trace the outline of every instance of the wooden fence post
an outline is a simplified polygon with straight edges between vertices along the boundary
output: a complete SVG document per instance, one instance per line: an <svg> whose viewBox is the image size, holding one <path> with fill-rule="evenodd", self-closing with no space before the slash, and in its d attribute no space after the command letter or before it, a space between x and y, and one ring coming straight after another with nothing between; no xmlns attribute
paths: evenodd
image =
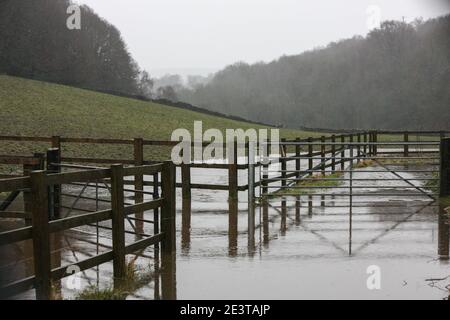
<svg viewBox="0 0 450 320"><path fill-rule="evenodd" d="M404 150L404 157L408 157L409 155L409 145L407 144L409 141L409 134L410 133L406 132L404 134L404 143L405 141Z"/></svg>
<svg viewBox="0 0 450 320"><path fill-rule="evenodd" d="M322 176L325 176L325 136L321 136L321 170Z"/></svg>
<svg viewBox="0 0 450 320"><path fill-rule="evenodd" d="M281 145L280 146L282 151L281 166L281 187L282 193L286 192L287 180L287 161L286 157L287 155L286 144L286 139L282 137L281 141ZM283 226L283 222L286 218L287 210L286 204L287 205L285 198L283 197L281 202L282 218L282 232L285 227Z"/></svg>
<svg viewBox="0 0 450 320"><path fill-rule="evenodd" d="M160 220L159 216L160 212L159 208L155 208L153 212L153 220L154 218L153 228L154 234L158 234L160 231ZM153 176L153 199L158 199L159 197L159 173L155 173ZM155 271L159 270L160 254L160 246L158 241L154 246Z"/></svg>
<svg viewBox="0 0 450 320"><path fill-rule="evenodd" d="M443 203L439 203L438 230L438 251L439 259L445 261L449 260L449 249L450 231L450 227L448 222L448 218L446 208L447 206Z"/></svg>
<svg viewBox="0 0 450 320"><path fill-rule="evenodd" d="M125 228L124 221L125 217L124 212L124 186L123 165L111 165L111 192L112 224L112 235L113 259L114 287L118 288L121 286L126 275L125 246Z"/></svg>
<svg viewBox="0 0 450 320"><path fill-rule="evenodd" d="M234 141L232 147L233 157L232 159L228 158L229 162L228 166L229 186L229 199L232 200L237 200L238 194L238 167L237 163L238 159L238 148L237 143L238 142Z"/></svg>
<svg viewBox="0 0 450 320"><path fill-rule="evenodd" d="M269 141L265 139L264 144L264 157L266 158L262 168L263 172L262 177L263 181L261 181L262 191L263 195L260 195L263 202L262 204L263 208L263 218L262 216L263 222L263 243L266 244L269 242L269 224L268 205L268 201L267 197L268 191L268 184L269 174L268 174L270 158L270 150Z"/></svg>
<svg viewBox="0 0 450 320"><path fill-rule="evenodd" d="M321 173L324 178L326 175L326 153L327 155L326 147L326 143L325 145L327 138L324 136L322 136L321 139ZM325 196L323 195L321 195L321 206L325 206Z"/></svg>
<svg viewBox="0 0 450 320"><path fill-rule="evenodd" d="M336 161L335 157L336 151L336 146L335 144L336 140L336 136L333 134L331 137L331 144L332 142L331 151L332 155L331 170L333 174L335 173L336 165Z"/></svg>
<svg viewBox="0 0 450 320"><path fill-rule="evenodd" d="M49 200L50 205L49 209L50 215L51 220L55 219L59 219L61 215L61 185L54 185L49 187L49 194L50 202ZM61 163L60 153L60 149L55 148L47 149L47 172L51 174L54 173L61 173L61 167L57 164Z"/></svg>
<svg viewBox="0 0 450 320"><path fill-rule="evenodd" d="M281 141L281 149L283 150L282 153L284 156L282 154L281 162L281 178L282 176L281 185L283 187L285 187L287 183L286 178L287 180L287 167L286 150L285 152L286 144L285 146L286 139L282 138ZM284 189L283 191L285 191Z"/></svg>
<svg viewBox="0 0 450 320"><path fill-rule="evenodd" d="M249 140L248 145L248 247L253 249L255 244L255 157L256 145L254 141Z"/></svg>
<svg viewBox="0 0 450 320"><path fill-rule="evenodd" d="M295 168L296 172L295 178L297 179L295 183L296 184L300 183L301 173L301 155L300 138L296 138L295 156L296 156ZM295 216L296 214L296 223L299 224L300 222L300 215L301 201L301 197L299 196L297 197L296 198L296 206L295 204L296 211Z"/></svg>
<svg viewBox="0 0 450 320"><path fill-rule="evenodd" d="M312 173L313 167L313 143L312 145L313 140L310 136L308 139L308 168L309 176L313 176L313 171Z"/></svg>
<svg viewBox="0 0 450 320"><path fill-rule="evenodd" d="M269 142L270 141L267 140L263 141L263 152L263 154L261 160L265 160L262 164L262 178L263 180L261 181L262 191L263 194L260 196L264 196L267 195L268 191L268 182L267 180L269 177L268 173L270 160L270 149Z"/></svg>
<svg viewBox="0 0 450 320"><path fill-rule="evenodd" d="M134 138L134 166L142 166L144 163L144 144L142 138ZM134 176L134 186L135 190L139 190L134 194L135 203L142 203L144 200L144 194L139 191L144 191L144 175L140 174ZM136 228L137 233L143 233L144 229L144 224L142 220L144 217L144 212L136 212L134 216L138 219L135 220Z"/></svg>
<svg viewBox="0 0 450 320"><path fill-rule="evenodd" d="M361 133L358 133L357 136L357 140L358 144L357 149L357 163L361 162L360 161L361 153Z"/></svg>
<svg viewBox="0 0 450 320"><path fill-rule="evenodd" d="M255 171L256 151L257 145L255 142L249 141L248 146L248 197L249 205L251 204L253 210L253 206L255 201Z"/></svg>
<svg viewBox="0 0 450 320"><path fill-rule="evenodd" d="M450 195L450 138L445 138L441 140L440 147L440 154L441 158L440 163L440 196L445 197Z"/></svg>
<svg viewBox="0 0 450 320"><path fill-rule="evenodd" d="M295 158L296 156L295 165L296 174L295 178L298 179L301 177L301 171L300 173L301 167L301 161L300 156L301 158L301 153L300 138L296 138L295 140L296 144L295 149Z"/></svg>
<svg viewBox="0 0 450 320"><path fill-rule="evenodd" d="M163 239L161 244L162 264L162 299L167 300L176 300L176 273L176 206L175 187L176 173L174 164L168 161L163 164L162 177L162 192L163 202L161 210L161 231L163 234Z"/></svg>
<svg viewBox="0 0 450 320"><path fill-rule="evenodd" d="M353 157L354 157L353 151L354 145L353 146L354 139L354 135L352 134L351 133L349 139L350 145L349 145L351 152L350 159L350 163L352 166L354 161Z"/></svg>
<svg viewBox="0 0 450 320"><path fill-rule="evenodd" d="M238 225L238 162L238 148L237 141L234 141L230 144L232 145L228 144L228 157L229 193L229 219L228 223L229 249L231 255L235 255L237 247Z"/></svg>
<svg viewBox="0 0 450 320"><path fill-rule="evenodd" d="M184 160L181 166L182 193L182 243L184 247L188 247L190 242L191 218L191 170L190 163L184 163Z"/></svg>
<svg viewBox="0 0 450 320"><path fill-rule="evenodd" d="M282 137L280 146L281 152L281 187L282 193L287 191L286 189L288 176L287 178L287 152L286 139ZM287 215L287 202L285 197L283 195L281 202L281 233L283 236L286 231L287 227L286 223Z"/></svg>
<svg viewBox="0 0 450 320"><path fill-rule="evenodd" d="M367 132L364 132L364 139L363 137L364 143L364 148L363 153L364 151L364 157L367 157L367 143L368 141L367 136Z"/></svg>
<svg viewBox="0 0 450 320"><path fill-rule="evenodd" d="M373 142L375 143L373 147L373 151L375 156L377 156L378 152L377 148L378 136L378 132L376 131L374 131L374 137Z"/></svg>
<svg viewBox="0 0 450 320"><path fill-rule="evenodd" d="M50 300L52 295L51 282L51 260L50 245L48 207L48 194L46 176L45 171L34 171L30 173L31 185L32 216L33 238L33 249L35 276L36 299L41 300Z"/></svg>
<svg viewBox="0 0 450 320"><path fill-rule="evenodd" d="M49 209L49 220L61 219L61 193L62 189L60 184L48 185ZM60 148L51 148L47 150L47 174L61 173L61 167L58 165L61 163ZM50 241L56 249L51 258L52 268L57 268L61 267L61 250L62 246L61 242L63 233L57 232L50 234ZM53 294L56 295L61 294L61 280L53 281ZM57 143L54 145L60 145L59 137L57 137Z"/></svg>
<svg viewBox="0 0 450 320"><path fill-rule="evenodd" d="M345 135L341 135L341 147L340 145L341 151L341 162L340 160L341 166L341 171L344 171L345 169L345 144L344 146L345 140Z"/></svg>

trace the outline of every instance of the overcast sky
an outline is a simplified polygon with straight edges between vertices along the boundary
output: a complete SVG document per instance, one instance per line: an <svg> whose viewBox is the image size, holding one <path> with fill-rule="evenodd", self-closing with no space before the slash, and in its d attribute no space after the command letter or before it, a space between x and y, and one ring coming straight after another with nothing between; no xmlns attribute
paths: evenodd
<svg viewBox="0 0 450 320"><path fill-rule="evenodd" d="M411 21L418 17L426 19L450 12L450 0L285 0L80 0L76 2L88 5L120 30L133 56L142 68L149 70L153 76L160 76L165 73L194 74L206 74L220 69L237 61L253 62L273 60L283 55L297 54L315 47L325 45L330 42L355 35L365 35L368 31L368 18L374 16L373 5L377 6L380 10L382 20L395 19Z"/></svg>

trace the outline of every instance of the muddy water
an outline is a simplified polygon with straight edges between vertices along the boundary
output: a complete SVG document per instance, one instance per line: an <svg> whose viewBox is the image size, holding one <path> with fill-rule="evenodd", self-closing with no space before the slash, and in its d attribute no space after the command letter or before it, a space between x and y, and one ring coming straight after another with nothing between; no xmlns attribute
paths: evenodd
<svg viewBox="0 0 450 320"><path fill-rule="evenodd" d="M325 197L326 207L321 207L322 198L314 196L311 211L308 207L310 198L301 196L300 222L295 216L294 198L287 199L287 217L280 215L280 201L272 200L269 209L269 242L263 242L262 226L258 225L256 236L256 246L249 249L247 241L247 212L246 193L240 193L239 206L237 248L230 254L228 231L228 211L227 193L220 191L196 190L192 191L192 226L189 243L181 248L181 210L177 214L177 280L176 289L178 299L402 299L442 299L448 296L445 287L450 281L428 281L432 279L443 279L450 275L448 260L449 226L447 219L441 214L444 209L424 195L410 189L399 190L406 196L390 196L391 188L376 188L376 183L380 186L408 186L399 182L384 182L354 182L354 185L369 186L357 192L377 193L377 196L355 196L352 212L352 231L350 240L348 197L339 196L339 193L347 193L348 189L333 189L325 192L336 194L333 198ZM84 241L97 242L96 228L87 227L80 230L67 232L58 240L62 264L74 263L106 249ZM91 285L110 286L112 277L112 264L104 264L99 268L86 271L78 279L62 280L62 296L69 299L75 297L80 289L72 287L79 279L81 288ZM227 171L193 169L193 183L210 183L227 184ZM157 299L160 284L150 281L131 295L129 299ZM3 266L2 270L17 276L28 273L22 260L25 245L14 250L18 262ZM367 268L373 265L379 266L381 274L381 290L371 290L367 289ZM139 258L136 264L145 272L153 268L153 259ZM356 178L372 177L393 177L388 173L355 173ZM100 229L98 240L105 246L110 245L110 238L107 231ZM30 291L19 298L34 298L34 293ZM243 172L239 178L241 185L246 183L246 177ZM261 209L256 208L256 219L259 224ZM153 248L146 250L146 255L153 256ZM380 170L379 166L363 170ZM151 227L144 231L151 233Z"/></svg>
<svg viewBox="0 0 450 320"><path fill-rule="evenodd" d="M177 288L179 298L213 299L334 299L442 299L449 295L444 288L450 281L426 281L432 279L441 279L450 276L450 267L448 263L448 222L442 216L443 208L423 194L404 187L410 186L400 181L357 182L353 186L369 186L356 192L372 194L369 196L355 196L352 217L352 236L350 242L348 197L340 197L338 193L348 193L348 189L334 189L322 192L336 194L333 201L330 196L325 198L326 207L321 207L322 199L314 196L312 211L308 207L309 197L301 196L300 222L295 219L294 197L287 200L287 209L286 227L280 212L280 201L272 201L269 211L270 242L263 244L261 233L257 234L257 248L250 251L247 246L247 213L244 209L239 215L238 256L227 256L227 216L213 211L193 214L191 245L189 251L180 252L177 264ZM381 290L371 290L367 289L367 267L377 265L381 272ZM356 178L396 178L391 173L353 173ZM373 167L359 170L380 171L382 167ZM413 178L413 174L401 173L404 178ZM409 166L410 170L424 168ZM393 193L406 196L389 196ZM394 167L400 171L406 167ZM205 197L214 197L210 193Z"/></svg>

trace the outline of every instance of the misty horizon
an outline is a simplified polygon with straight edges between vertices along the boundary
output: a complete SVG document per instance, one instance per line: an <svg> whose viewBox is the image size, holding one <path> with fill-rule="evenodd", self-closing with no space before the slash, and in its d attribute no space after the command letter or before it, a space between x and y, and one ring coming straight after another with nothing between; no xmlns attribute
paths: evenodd
<svg viewBox="0 0 450 320"><path fill-rule="evenodd" d="M150 1L133 5L134 0L125 2L117 1L81 0L77 3L88 5L99 15L118 27L133 57L143 69L148 70L153 77L160 77L167 74L194 75L206 76L237 62L254 63L275 61L282 56L296 55L307 51L326 46L332 42L357 36L366 36L370 30L367 24L371 6L379 6L381 21L396 20L411 22L418 18L428 19L444 15L450 12L450 1L442 0L360 1L353 0L343 5L334 1L328 1L317 4L301 1L285 0L281 3L267 0L256 2L252 0L244 2L218 0L206 3L202 0L188 1L175 0L167 1Z"/></svg>

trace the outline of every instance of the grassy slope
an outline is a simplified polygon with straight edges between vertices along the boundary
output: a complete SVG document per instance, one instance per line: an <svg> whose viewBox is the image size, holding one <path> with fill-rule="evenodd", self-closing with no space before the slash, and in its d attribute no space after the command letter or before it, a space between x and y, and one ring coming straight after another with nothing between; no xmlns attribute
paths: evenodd
<svg viewBox="0 0 450 320"><path fill-rule="evenodd" d="M306 195L310 194L312 195L320 190L316 188L306 188L309 187L321 187L326 188L333 187L337 187L341 185L343 181L339 180L322 180L323 176L321 174L317 174L312 177L313 180L305 180L298 183L292 188L288 188L279 190L269 195L270 197L277 196L284 194L295 195ZM323 178L330 179L339 179L343 177L343 172L336 172L328 174ZM301 188L294 188L296 187L303 187Z"/></svg>
<svg viewBox="0 0 450 320"><path fill-rule="evenodd" d="M0 128L0 135L23 135L46 136L57 135L69 137L122 138L142 137L146 139L163 140L170 140L172 131L177 128L186 128L191 130L195 120L203 120L204 130L208 128L217 128L221 130L228 128L264 128L261 126L227 119L137 100L125 98L59 85L13 77L0 75L0 117L2 121ZM72 144L64 146L64 154L69 155L126 158L132 158L131 147L93 146L77 146ZM27 154L33 151L45 151L46 144L16 143L0 142L2 148L1 154ZM168 149L163 147L146 148L146 157L159 158L168 156ZM314 136L316 134L300 131L283 129L280 134L286 138Z"/></svg>

